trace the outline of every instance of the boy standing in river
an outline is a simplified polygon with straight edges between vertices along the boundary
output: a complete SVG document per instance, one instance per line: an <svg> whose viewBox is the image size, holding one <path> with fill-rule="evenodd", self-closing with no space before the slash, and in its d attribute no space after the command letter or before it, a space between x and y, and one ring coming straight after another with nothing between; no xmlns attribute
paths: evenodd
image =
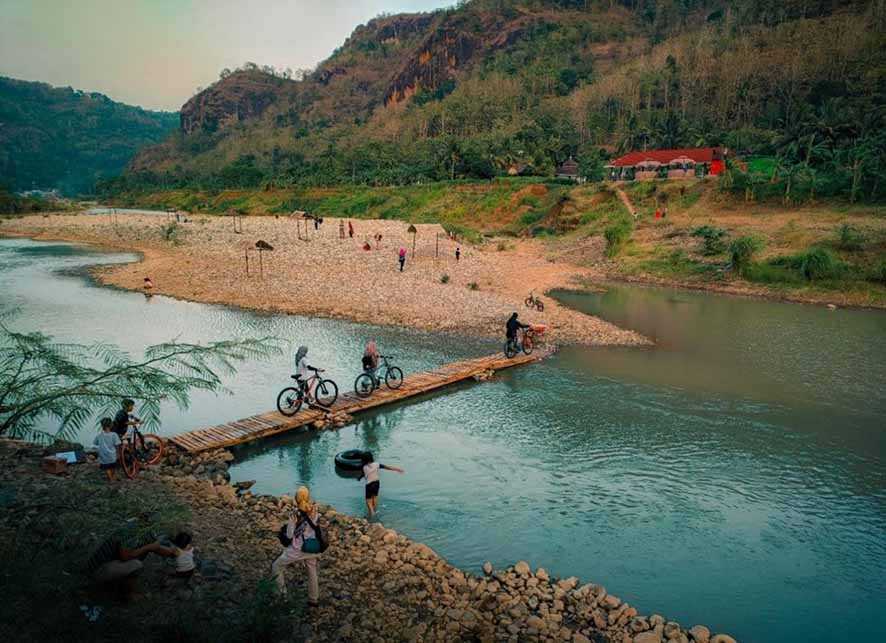
<svg viewBox="0 0 886 643"><path fill-rule="evenodd" d="M370 518L377 512L378 500L380 489L379 471L382 469L394 471L403 474L404 470L398 467L391 465L386 465L374 462L374 458L372 453L367 451L363 453L362 460L363 464L361 477L366 477L365 496L366 504Z"/></svg>

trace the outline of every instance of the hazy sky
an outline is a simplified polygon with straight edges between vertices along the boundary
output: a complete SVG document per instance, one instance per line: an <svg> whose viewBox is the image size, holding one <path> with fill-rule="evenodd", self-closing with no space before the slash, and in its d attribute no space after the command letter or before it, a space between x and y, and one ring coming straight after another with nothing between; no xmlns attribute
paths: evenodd
<svg viewBox="0 0 886 643"><path fill-rule="evenodd" d="M199 87L211 84L223 67L233 68L247 61L293 69L311 67L331 54L357 26L380 14L424 10L453 5L455 0L0 0L0 75L101 92L116 100L153 109L177 110Z"/></svg>

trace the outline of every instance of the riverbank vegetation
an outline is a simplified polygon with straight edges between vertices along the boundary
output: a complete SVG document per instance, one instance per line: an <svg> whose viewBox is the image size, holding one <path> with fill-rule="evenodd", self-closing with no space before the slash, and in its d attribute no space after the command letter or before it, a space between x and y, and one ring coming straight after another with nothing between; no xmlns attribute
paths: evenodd
<svg viewBox="0 0 886 643"><path fill-rule="evenodd" d="M161 400L173 401L181 408L187 408L191 390L220 391L224 389L220 375L234 373L234 364L247 359L269 355L279 350L273 340L268 338L213 342L205 346L180 342L172 342L146 347L143 360L135 360L115 346L105 344L83 345L58 342L40 332L17 332L0 319L0 436L22 437L47 440L71 437L85 429L88 422L101 415L113 417L124 398L131 398L139 404L138 414L148 430L159 426ZM39 428L44 420L56 428L56 434L46 435Z"/></svg>

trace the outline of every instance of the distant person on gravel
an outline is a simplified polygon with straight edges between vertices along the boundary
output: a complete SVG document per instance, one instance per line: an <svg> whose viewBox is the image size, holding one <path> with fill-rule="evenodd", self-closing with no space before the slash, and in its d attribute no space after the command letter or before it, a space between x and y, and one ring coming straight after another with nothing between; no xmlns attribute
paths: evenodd
<svg viewBox="0 0 886 643"><path fill-rule="evenodd" d="M403 246L399 249L398 256L399 268L400 272L403 272L404 266L406 259L406 250Z"/></svg>
<svg viewBox="0 0 886 643"><path fill-rule="evenodd" d="M456 247L455 254L455 256L457 263L460 261L461 251L460 252L460 247Z"/></svg>
<svg viewBox="0 0 886 643"><path fill-rule="evenodd" d="M349 219L348 222L348 234L350 238L354 238L354 228L352 223Z"/></svg>
<svg viewBox="0 0 886 643"><path fill-rule="evenodd" d="M306 567L308 578L308 603L312 608L319 605L318 553L308 553L303 550L306 540L317 538L315 528L319 519L319 512L316 504L312 502L308 488L303 486L297 490L295 495L296 511L290 515L285 526L285 539L287 543L279 557L272 563L271 574L281 594L287 594L285 579L283 571L286 566L302 562Z"/></svg>

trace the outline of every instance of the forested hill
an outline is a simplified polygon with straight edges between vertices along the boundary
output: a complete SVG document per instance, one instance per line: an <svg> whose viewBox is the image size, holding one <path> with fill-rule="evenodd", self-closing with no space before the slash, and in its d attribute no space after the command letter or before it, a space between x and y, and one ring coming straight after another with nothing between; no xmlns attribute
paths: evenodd
<svg viewBox="0 0 886 643"><path fill-rule="evenodd" d="M68 88L55 88L47 84L0 77L0 188L16 190L36 189L57 189L67 195L89 194L93 192L96 180L118 175L140 147L164 140L179 124L178 113L154 112L116 102L101 94L84 92Z"/></svg>
<svg viewBox="0 0 886 643"><path fill-rule="evenodd" d="M886 0L475 0L432 13L383 16L357 27L347 41L313 72L295 75L250 63L235 71L223 70L219 81L183 105L180 129L162 144L144 150L133 161L126 176L103 187L111 192L173 188L245 188L271 185L404 184L459 178L484 178L511 173L552 176L556 165L573 156L588 176L598 175L607 156L632 148L724 145L745 155L769 155L782 175L812 181L812 193L851 193L854 198L883 198L886 190L886 158Z"/></svg>

